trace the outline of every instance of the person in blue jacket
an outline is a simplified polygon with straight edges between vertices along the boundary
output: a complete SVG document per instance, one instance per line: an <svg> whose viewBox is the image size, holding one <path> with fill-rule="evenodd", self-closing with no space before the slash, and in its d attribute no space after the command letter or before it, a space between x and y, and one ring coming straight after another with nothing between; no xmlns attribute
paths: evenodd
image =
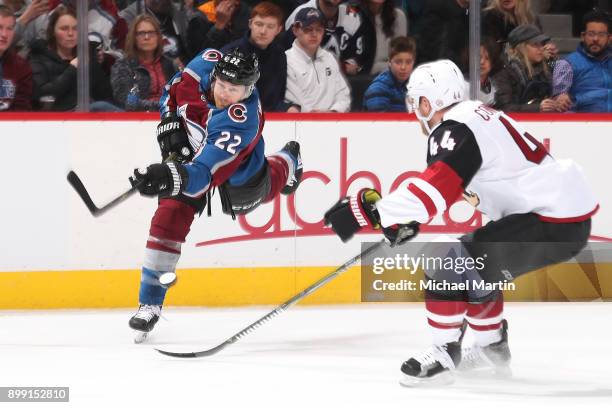
<svg viewBox="0 0 612 408"><path fill-rule="evenodd" d="M390 42L389 61L389 68L377 76L368 87L364 95L363 104L364 111L377 112L406 112L405 100L406 92L406 85L414 67L414 63L416 58L416 44L413 38L407 37L397 37Z"/></svg>

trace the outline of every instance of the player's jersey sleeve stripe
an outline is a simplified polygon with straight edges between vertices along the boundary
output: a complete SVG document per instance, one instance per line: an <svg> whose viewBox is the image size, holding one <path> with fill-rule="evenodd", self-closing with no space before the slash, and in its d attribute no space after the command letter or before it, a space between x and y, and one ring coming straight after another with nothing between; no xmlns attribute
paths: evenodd
<svg viewBox="0 0 612 408"><path fill-rule="evenodd" d="M191 69L188 67L186 67L183 72L183 74L186 74L190 76L195 80L196 80L198 84L200 83L201 79L200 75L199 75Z"/></svg>
<svg viewBox="0 0 612 408"><path fill-rule="evenodd" d="M429 195L436 205L438 212L443 211L455 202L462 193L463 189L462 185L463 181L459 175L449 165L442 161L436 161L429 166L418 178L426 182L426 183L417 184L421 189ZM441 206L440 197L444 200L444 205ZM427 186L434 187L431 189Z"/></svg>
<svg viewBox="0 0 612 408"><path fill-rule="evenodd" d="M438 213L443 212L446 208L446 202L443 197L437 189L427 181L420 178L411 179L408 189L420 199L427 210L430 218L434 217Z"/></svg>

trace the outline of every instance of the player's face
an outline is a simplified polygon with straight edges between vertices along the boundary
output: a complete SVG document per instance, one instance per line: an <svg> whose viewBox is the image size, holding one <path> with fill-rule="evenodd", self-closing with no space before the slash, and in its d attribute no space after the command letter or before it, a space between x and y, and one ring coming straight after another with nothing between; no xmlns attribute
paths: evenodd
<svg viewBox="0 0 612 408"><path fill-rule="evenodd" d="M280 32L282 27L278 20L274 17L268 16L269 17L255 16L249 22L249 27L251 30L251 39L255 44L257 46L262 49L266 49Z"/></svg>
<svg viewBox="0 0 612 408"><path fill-rule="evenodd" d="M532 63L537 64L544 60L544 44L540 43L526 43L526 49L527 57Z"/></svg>
<svg viewBox="0 0 612 408"><path fill-rule="evenodd" d="M399 82L407 81L411 74L413 70L414 66L414 54L407 52L400 52L391 59L389 63L392 74Z"/></svg>
<svg viewBox="0 0 612 408"><path fill-rule="evenodd" d="M57 21L54 29L54 33L56 40L57 46L62 49L71 50L77 45L77 20L73 16L69 15L62 15Z"/></svg>
<svg viewBox="0 0 612 408"><path fill-rule="evenodd" d="M222 109L227 107L238 102L243 99L245 94L246 88L244 85L238 85L219 79L215 79L214 84L213 93L215 104L218 108Z"/></svg>
<svg viewBox="0 0 612 408"><path fill-rule="evenodd" d="M8 49L11 44L14 37L14 33L15 29L16 21L14 17L6 17L0 16L0 56Z"/></svg>
<svg viewBox="0 0 612 408"><path fill-rule="evenodd" d="M581 38L587 51L591 54L598 55L605 52L610 41L610 36L608 27L606 24L597 22L591 22L586 25L586 30L581 34Z"/></svg>
<svg viewBox="0 0 612 408"><path fill-rule="evenodd" d="M488 51L483 47L481 45L480 50L480 74L481 78L487 78L491 70L491 63Z"/></svg>
<svg viewBox="0 0 612 408"><path fill-rule="evenodd" d="M306 52L310 54L314 54L320 45L322 41L324 34L324 28L322 24L318 23L314 23L304 28L300 27L295 27L293 31L299 44Z"/></svg>
<svg viewBox="0 0 612 408"><path fill-rule="evenodd" d="M141 21L138 25L135 31L136 41L136 46L139 51L150 52L155 51L158 45L159 38L158 37L154 25L147 21Z"/></svg>

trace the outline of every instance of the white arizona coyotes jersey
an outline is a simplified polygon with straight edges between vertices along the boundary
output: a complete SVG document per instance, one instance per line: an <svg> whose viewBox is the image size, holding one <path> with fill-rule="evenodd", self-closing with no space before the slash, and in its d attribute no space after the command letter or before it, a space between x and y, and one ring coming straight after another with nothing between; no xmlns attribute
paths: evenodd
<svg viewBox="0 0 612 408"><path fill-rule="evenodd" d="M437 213L443 212L459 198L464 191L473 194L479 210L494 221L511 214L534 213L546 222L578 222L590 218L598 209L597 201L589 187L579 166L571 160L556 160L549 154L544 146L517 123L502 112L494 110L477 101L466 101L456 105L445 114L442 122L433 130L428 140L427 169L417 177L410 180L407 188L399 189L380 200L377 204L383 226L412 221L427 222Z"/></svg>

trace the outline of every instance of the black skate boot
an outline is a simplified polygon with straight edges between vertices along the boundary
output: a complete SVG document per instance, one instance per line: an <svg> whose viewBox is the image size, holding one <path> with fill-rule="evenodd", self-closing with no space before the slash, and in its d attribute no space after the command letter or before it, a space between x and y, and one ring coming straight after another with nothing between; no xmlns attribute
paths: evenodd
<svg viewBox="0 0 612 408"><path fill-rule="evenodd" d="M502 320L501 335L501 340L497 342L484 347L479 346L475 344L462 349L462 358L460 363L457 368L459 373L466 376L489 376L494 375L497 377L506 378L512 376L510 365L511 359L511 354L508 342L508 325L506 319Z"/></svg>
<svg viewBox="0 0 612 408"><path fill-rule="evenodd" d="M289 195L295 192L299 185L301 181L303 170L299 143L295 141L289 141L280 151L292 156L296 160L297 164L292 177L288 181L286 185L280 192L285 195Z"/></svg>
<svg viewBox="0 0 612 408"><path fill-rule="evenodd" d="M433 346L421 355L411 358L402 364L401 370L404 375L400 381L401 386L413 387L425 385L434 385L449 384L454 381L452 372L461 360L461 343L458 341L445 344L441 346Z"/></svg>
<svg viewBox="0 0 612 408"><path fill-rule="evenodd" d="M151 305L141 304L137 312L129 321L129 326L137 332L135 339L134 338L135 343L142 343L147 338L149 333L152 331L160 316L161 312L161 305Z"/></svg>

